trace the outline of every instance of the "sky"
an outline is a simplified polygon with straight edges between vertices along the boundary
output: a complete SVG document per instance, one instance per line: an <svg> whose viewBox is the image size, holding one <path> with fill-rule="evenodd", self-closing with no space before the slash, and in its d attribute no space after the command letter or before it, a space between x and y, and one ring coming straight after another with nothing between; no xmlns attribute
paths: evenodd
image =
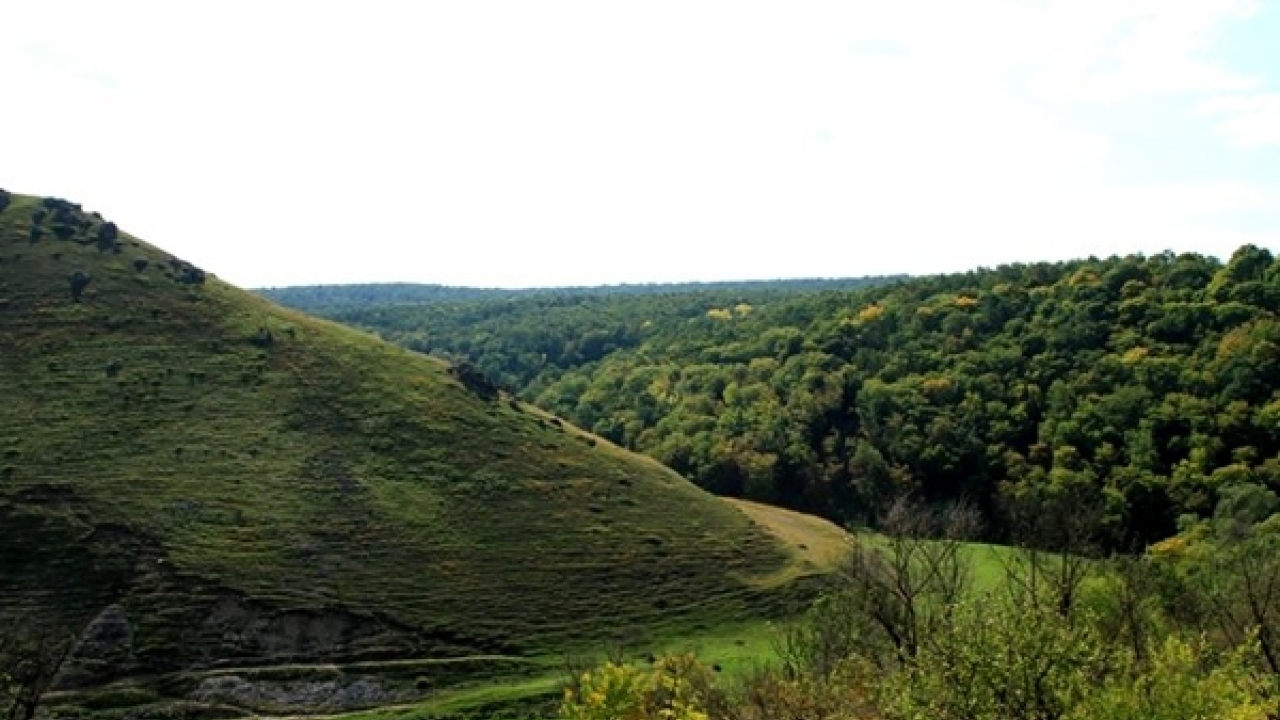
<svg viewBox="0 0 1280 720"><path fill-rule="evenodd" d="M236 1L201 3L43 0L5 3L0 47L0 186L14 192L64 197L101 212L126 230L243 287L394 281L501 287L940 273L1022 262L1169 250L1225 256L1244 243L1280 249L1280 0L945 0L540 2Z"/></svg>

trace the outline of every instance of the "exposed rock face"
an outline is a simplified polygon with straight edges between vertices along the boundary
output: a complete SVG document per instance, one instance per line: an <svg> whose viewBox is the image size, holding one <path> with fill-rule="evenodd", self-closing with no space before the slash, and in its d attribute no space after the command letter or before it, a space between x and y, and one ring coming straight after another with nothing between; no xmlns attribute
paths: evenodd
<svg viewBox="0 0 1280 720"><path fill-rule="evenodd" d="M230 596L224 596L213 603L197 632L206 640L213 640L222 647L219 654L225 657L270 658L286 660L351 654L364 641L374 640L389 630L376 621L339 611L278 611Z"/></svg>
<svg viewBox="0 0 1280 720"><path fill-rule="evenodd" d="M133 638L133 628L125 611L121 606L113 604L103 609L87 626L76 642L60 674L59 685L66 687L81 686L128 674L135 666Z"/></svg>
<svg viewBox="0 0 1280 720"><path fill-rule="evenodd" d="M257 711L269 712L281 709L306 712L324 712L350 710L386 704L407 698L404 692L387 690L374 679L357 677L315 681L252 681L234 673L205 678L190 695L191 699L203 702L223 703Z"/></svg>

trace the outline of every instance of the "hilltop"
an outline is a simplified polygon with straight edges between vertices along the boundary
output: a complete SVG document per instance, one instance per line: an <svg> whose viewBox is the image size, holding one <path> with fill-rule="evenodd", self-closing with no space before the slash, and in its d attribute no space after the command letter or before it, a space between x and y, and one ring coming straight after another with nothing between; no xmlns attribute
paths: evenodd
<svg viewBox="0 0 1280 720"><path fill-rule="evenodd" d="M766 582L791 564L795 552L737 508L695 487L673 472L497 392L483 377L339 325L287 310L229 285L67 201L2 194L0 216L0 427L0 616L6 627L80 638L60 681L65 688L94 687L122 678L168 678L146 692L244 706L254 689L237 688L224 669L432 659L470 662L468 678L498 671L491 664L603 641L622 633L651 633L775 612L789 597ZM458 666L422 666L361 694L349 704L377 704L431 691L457 680Z"/></svg>

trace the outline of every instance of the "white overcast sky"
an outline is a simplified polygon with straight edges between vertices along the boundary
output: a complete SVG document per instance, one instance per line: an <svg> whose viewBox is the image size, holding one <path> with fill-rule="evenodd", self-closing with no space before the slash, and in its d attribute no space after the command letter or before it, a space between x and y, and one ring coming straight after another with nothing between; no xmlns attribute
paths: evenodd
<svg viewBox="0 0 1280 720"><path fill-rule="evenodd" d="M0 18L0 188L72 199L231 282L248 286L377 281L513 286L942 272L1021 261L1170 250L1225 255L1247 241L1280 251L1280 1L1158 0L671 2L485 2L115 2L5 2Z"/></svg>

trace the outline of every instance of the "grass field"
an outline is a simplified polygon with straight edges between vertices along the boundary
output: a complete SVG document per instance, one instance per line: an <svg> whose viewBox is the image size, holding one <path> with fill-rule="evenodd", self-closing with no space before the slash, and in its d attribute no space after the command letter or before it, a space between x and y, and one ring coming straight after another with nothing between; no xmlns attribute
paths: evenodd
<svg viewBox="0 0 1280 720"><path fill-rule="evenodd" d="M91 689L126 681L115 701L161 702L201 695L206 705L263 711L291 701L257 700L210 674L234 668L249 686L280 684L267 671L283 667L290 682L325 682L353 663L510 656L521 663L470 668L464 677L428 663L411 673L359 671L385 683L382 695L301 703L309 711L429 696L464 705L490 691L467 683L490 672L539 689L547 677L529 667L582 648L697 636L788 612L804 589L805 551L753 521L752 514L699 490L652 461L625 452L535 410L466 384L443 363L389 345L354 330L287 311L219 281L71 205L15 195L0 217L0 381L7 390L0 423L0 615L55 634L90 632L73 663L75 682Z"/></svg>

